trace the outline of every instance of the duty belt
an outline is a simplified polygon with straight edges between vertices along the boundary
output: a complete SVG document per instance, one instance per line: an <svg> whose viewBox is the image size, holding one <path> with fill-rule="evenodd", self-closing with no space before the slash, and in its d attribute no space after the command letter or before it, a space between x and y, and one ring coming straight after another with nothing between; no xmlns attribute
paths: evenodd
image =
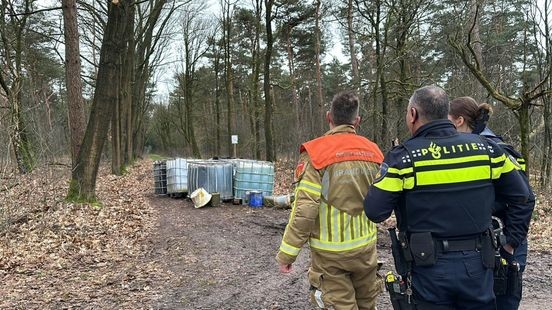
<svg viewBox="0 0 552 310"><path fill-rule="evenodd" d="M460 240L435 240L436 249L439 252L466 251L472 251L481 249L481 243L480 238L472 238L474 239Z"/></svg>

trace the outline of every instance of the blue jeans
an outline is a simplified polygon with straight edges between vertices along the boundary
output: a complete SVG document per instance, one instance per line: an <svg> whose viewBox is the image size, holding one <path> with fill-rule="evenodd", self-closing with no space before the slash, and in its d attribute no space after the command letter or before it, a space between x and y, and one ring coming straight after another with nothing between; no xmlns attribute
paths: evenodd
<svg viewBox="0 0 552 310"><path fill-rule="evenodd" d="M519 306L522 295L522 285L519 290L515 292L508 291L506 295L502 295L496 296L496 302L498 310L517 310ZM515 260L520 266L520 272L523 272L525 268L527 260L528 246L527 240L524 240L515 250L513 255L510 254L501 249L501 256L505 259L510 263Z"/></svg>
<svg viewBox="0 0 552 310"><path fill-rule="evenodd" d="M495 298L493 290L493 270L483 266L480 252L476 251L458 251L454 252L438 253L436 262L433 266L425 267L413 266L412 271L412 280L415 300L425 303L438 306L439 309L468 309L472 310L477 309L485 310L490 309L495 309ZM419 309L428 309L428 307L421 306Z"/></svg>

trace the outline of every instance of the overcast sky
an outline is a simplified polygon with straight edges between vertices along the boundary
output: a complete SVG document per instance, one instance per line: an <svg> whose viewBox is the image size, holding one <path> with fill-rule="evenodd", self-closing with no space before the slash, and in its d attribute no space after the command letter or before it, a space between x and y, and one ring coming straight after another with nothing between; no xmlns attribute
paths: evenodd
<svg viewBox="0 0 552 310"><path fill-rule="evenodd" d="M168 93L175 87L173 77L177 70L182 66L178 64L178 54L181 38L175 36L172 51L166 53L167 57L163 62L166 63L165 67L161 69L157 76L158 95L162 98L168 96ZM348 55L344 55L345 49L339 39L340 34L339 26L336 21L325 25L325 30L329 32L330 42L327 43L331 48L326 54L322 61L327 63L336 58L343 63L348 61ZM206 2L207 6L205 13L216 17L220 17L220 0L193 0L200 2ZM60 6L60 0L37 0L37 8L46 8ZM247 5L251 3L251 0L239 0L239 4ZM538 4L542 9L544 5L544 0L536 0Z"/></svg>

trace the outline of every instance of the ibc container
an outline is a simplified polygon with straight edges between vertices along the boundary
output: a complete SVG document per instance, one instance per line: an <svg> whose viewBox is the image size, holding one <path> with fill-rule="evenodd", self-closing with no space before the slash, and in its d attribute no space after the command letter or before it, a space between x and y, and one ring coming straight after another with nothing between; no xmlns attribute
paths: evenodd
<svg viewBox="0 0 552 310"><path fill-rule="evenodd" d="M154 162L153 166L154 182L154 193L157 195L163 195L167 194L167 176L166 161L164 160L159 160Z"/></svg>
<svg viewBox="0 0 552 310"><path fill-rule="evenodd" d="M261 191L263 196L269 196L273 194L274 180L274 167L273 163L265 161L247 160L233 160L232 162L234 166L233 178L234 182L234 197L240 199L247 199L247 192L256 191Z"/></svg>
<svg viewBox="0 0 552 310"><path fill-rule="evenodd" d="M188 167L189 163L194 162L199 160L193 159L175 158L177 159L167 160L166 166L167 172L167 194L182 193L186 193L190 192L188 186Z"/></svg>
<svg viewBox="0 0 552 310"><path fill-rule="evenodd" d="M189 191L191 192L201 187L210 193L219 192L221 200L230 200L233 198L232 187L233 184L232 179L233 168L231 163L217 160L207 160L205 161L198 161L189 163L188 168L188 183Z"/></svg>

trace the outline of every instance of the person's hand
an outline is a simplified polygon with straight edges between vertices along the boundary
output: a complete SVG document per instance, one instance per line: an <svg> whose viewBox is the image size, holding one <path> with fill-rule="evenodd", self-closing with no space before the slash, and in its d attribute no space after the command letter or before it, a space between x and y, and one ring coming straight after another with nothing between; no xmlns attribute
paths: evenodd
<svg viewBox="0 0 552 310"><path fill-rule="evenodd" d="M279 266L279 271L282 273L290 273L292 270L292 264L284 264L280 263Z"/></svg>
<svg viewBox="0 0 552 310"><path fill-rule="evenodd" d="M514 248L509 244L505 244L503 247L504 250L511 255L515 254L514 253Z"/></svg>

